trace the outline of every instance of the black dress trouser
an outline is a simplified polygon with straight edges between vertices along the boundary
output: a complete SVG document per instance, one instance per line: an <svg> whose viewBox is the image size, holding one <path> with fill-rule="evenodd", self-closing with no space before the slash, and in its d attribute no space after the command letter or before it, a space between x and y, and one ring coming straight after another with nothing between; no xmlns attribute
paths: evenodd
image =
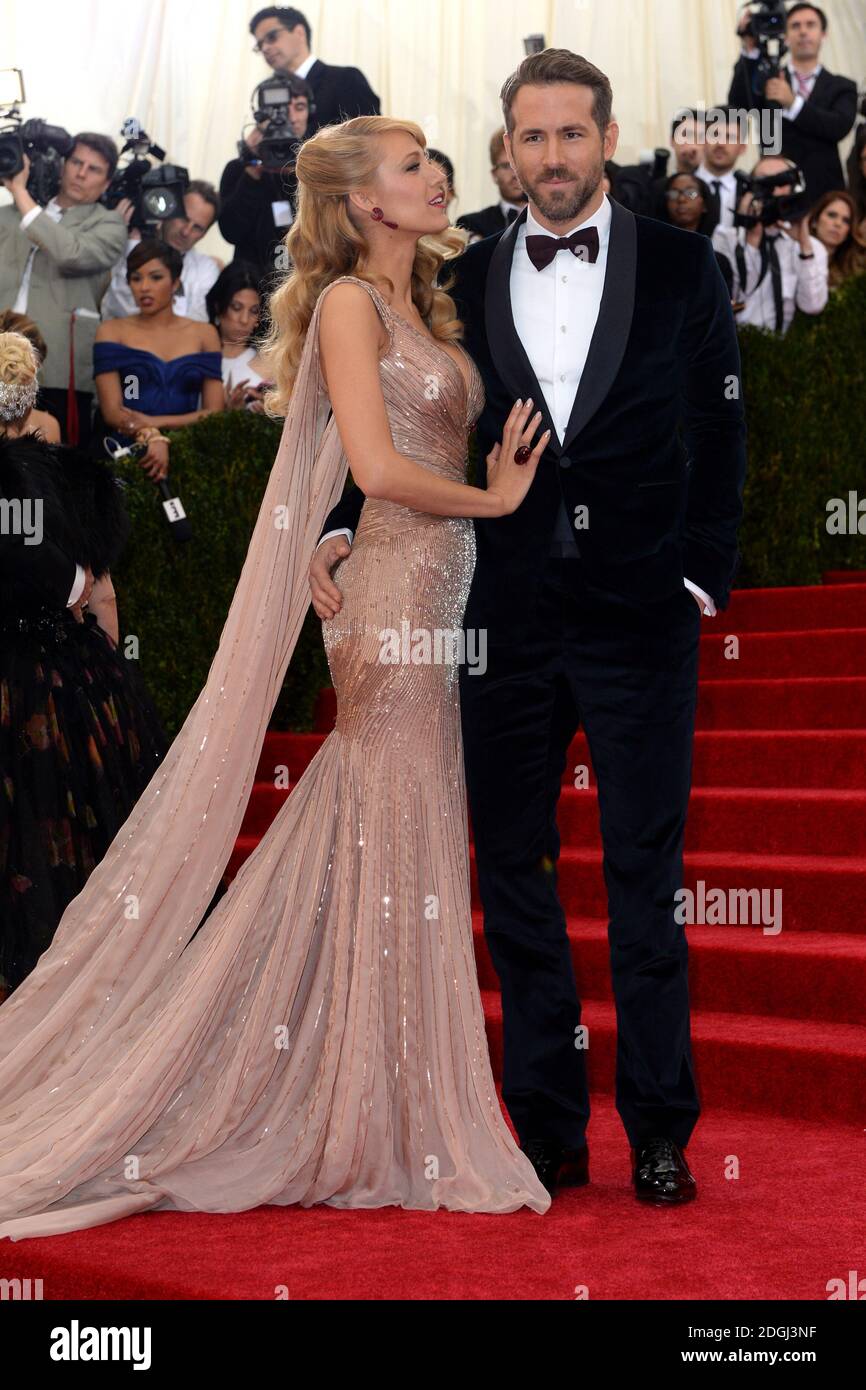
<svg viewBox="0 0 866 1390"><path fill-rule="evenodd" d="M597 780L609 917L608 940L617 1023L616 1104L631 1145L663 1135L685 1147L700 1113L691 1053L685 929L675 919L675 893L682 885L682 853L691 775L701 614L687 588L664 600L636 603L586 585L579 560L549 558L530 640L509 644L507 630L486 632L486 671L460 667L461 713L467 783L486 940L501 984L504 1028L503 1096L521 1143L543 1137L578 1147L584 1143L589 1110L585 1047L580 1033L581 1016L564 916L556 890L560 844L555 813L569 744L581 724L585 731Z"/></svg>

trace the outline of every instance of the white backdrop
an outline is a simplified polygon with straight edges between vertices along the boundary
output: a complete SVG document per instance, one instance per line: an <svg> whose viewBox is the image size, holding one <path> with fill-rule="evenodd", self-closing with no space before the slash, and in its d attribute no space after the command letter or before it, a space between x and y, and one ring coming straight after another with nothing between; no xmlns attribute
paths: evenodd
<svg viewBox="0 0 866 1390"><path fill-rule="evenodd" d="M582 53L609 74L614 90L614 111L621 128L620 162L633 162L641 150L666 143L671 113L680 105L711 106L725 99L738 44L734 34L738 0L310 0L300 4L313 29L313 53L327 61L360 66L382 101L382 113L412 118L424 127L429 143L447 152L455 163L458 198L451 217L489 204L494 198L487 151L489 136L502 119L497 96L504 78L520 63L526 34L542 32L548 44ZM94 129L117 136L124 116L135 115L172 161L217 184L224 164L234 156L241 126L249 121L251 91L270 71L254 53L246 24L260 6L241 0L0 0L0 67L23 68L27 95L24 115L42 117L69 130ZM831 28L823 53L827 66L862 83L866 77L866 0L823 0ZM231 252L214 229L200 247L228 258Z"/></svg>

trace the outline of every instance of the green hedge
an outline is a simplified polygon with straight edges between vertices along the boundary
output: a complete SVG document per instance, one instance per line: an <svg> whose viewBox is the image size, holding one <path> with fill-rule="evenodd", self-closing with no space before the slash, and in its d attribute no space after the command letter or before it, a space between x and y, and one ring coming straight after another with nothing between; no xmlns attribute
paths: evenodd
<svg viewBox="0 0 866 1390"><path fill-rule="evenodd" d="M864 489L863 433L866 422L866 370L862 331L866 320L866 275L835 291L823 316L797 318L784 340L752 328L741 332L744 385L749 435L749 467L741 541L743 560L736 582L743 587L818 583L824 569L866 568L866 536L830 536L825 528L827 499ZM139 637L141 668L171 736L178 730L205 681L239 577L281 433L281 424L244 411L214 415L190 428L172 433L172 476L193 528L193 541L182 546L173 541L156 492L138 465L117 466L130 483L126 497L133 524L132 540L115 575L122 633ZM330 680L317 617L310 608L273 719L274 728L310 729L316 695Z"/></svg>
<svg viewBox="0 0 866 1390"><path fill-rule="evenodd" d="M243 410L210 416L188 429L171 432L171 477L192 526L193 540L180 544L174 541L156 489L137 464L116 465L119 475L128 479L127 505L132 521L131 541L113 578L118 595L121 639L131 633L139 638L141 671L171 736L179 729L206 680L240 575L281 434L281 424ZM316 693L331 681L321 640L321 623L310 608L273 717L276 728L310 729Z"/></svg>
<svg viewBox="0 0 866 1390"><path fill-rule="evenodd" d="M739 587L768 587L819 583L823 572L830 569L866 569L866 536L827 534L827 501L854 491L866 497L864 434L866 430L866 353L863 346L866 323L866 275L859 275L831 293L830 303L820 316L798 314L784 339L754 327L741 330L744 396L746 404L749 460L740 543L743 558L736 582Z"/></svg>

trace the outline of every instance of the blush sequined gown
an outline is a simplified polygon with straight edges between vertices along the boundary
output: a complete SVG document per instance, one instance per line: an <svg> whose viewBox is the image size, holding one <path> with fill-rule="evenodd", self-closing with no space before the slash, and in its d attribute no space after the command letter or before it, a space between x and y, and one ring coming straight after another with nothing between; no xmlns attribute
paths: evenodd
<svg viewBox="0 0 866 1390"><path fill-rule="evenodd" d="M38 1098L19 1088L28 1105L0 1096L0 1235L17 1239L79 1229L145 1210L238 1211L268 1203L509 1213L524 1206L543 1214L552 1200L505 1124L491 1070L473 950L466 809L457 666L447 660L412 661L414 635L460 630L475 558L474 524L367 498L350 554L334 573L345 601L322 631L337 698L336 724L224 897L166 975L87 1065L66 1064L43 1082L45 1099L62 1084L65 1099L41 1125ZM374 287L358 279L371 294L390 334L379 374L396 449L444 477L465 482L467 434L484 404L481 377L465 351L462 371L446 351L392 310ZM398 660L381 660L388 632L398 634Z"/></svg>

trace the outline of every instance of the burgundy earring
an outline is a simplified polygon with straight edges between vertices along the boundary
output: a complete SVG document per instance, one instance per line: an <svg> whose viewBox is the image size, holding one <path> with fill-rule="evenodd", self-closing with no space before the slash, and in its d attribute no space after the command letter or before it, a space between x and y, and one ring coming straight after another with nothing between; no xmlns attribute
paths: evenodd
<svg viewBox="0 0 866 1390"><path fill-rule="evenodd" d="M384 214L382 209L375 205L371 211L371 217L377 221L384 221L385 225L393 229L397 228L398 224L384 219Z"/></svg>

